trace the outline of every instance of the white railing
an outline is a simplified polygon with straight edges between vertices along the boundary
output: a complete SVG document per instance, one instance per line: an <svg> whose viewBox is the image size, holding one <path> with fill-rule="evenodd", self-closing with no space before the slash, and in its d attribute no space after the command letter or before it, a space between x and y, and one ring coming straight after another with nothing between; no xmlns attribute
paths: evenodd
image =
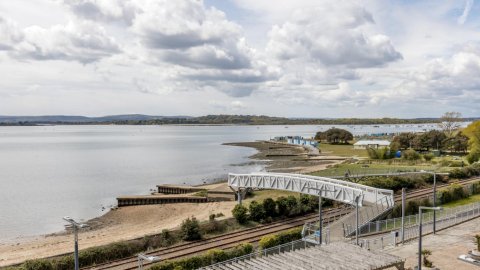
<svg viewBox="0 0 480 270"><path fill-rule="evenodd" d="M364 201L371 203L375 203L382 198L387 197L389 201L394 201L394 194L392 190L380 189L355 183L329 178L298 174L278 173L268 173L258 172L260 173L242 174L229 174L228 181L229 186L236 191L247 188L272 189L284 190L313 195L319 195L319 191L323 197L353 205L357 205L357 198L359 198L359 206L362 206Z"/></svg>
<svg viewBox="0 0 480 270"><path fill-rule="evenodd" d="M460 206L453 208L447 208L436 212L436 230L444 229L480 216L480 202L476 202L468 205ZM384 225L384 230L381 229L381 225L378 225L379 230L376 232L383 232L392 231L389 235L364 239L361 240L361 245L368 249L381 249L394 246L401 241L402 237L401 232L401 219L396 219L386 220L378 223ZM419 214L406 217L405 222L404 241L412 240L418 237L419 230L418 217L419 219ZM422 213L422 235L433 232L433 212L428 212L426 213Z"/></svg>
<svg viewBox="0 0 480 270"><path fill-rule="evenodd" d="M363 225L360 231L360 234L367 234L383 232L396 230L401 229L402 225L402 217L395 218L389 219L370 222ZM476 205L478 203L471 204L450 208L445 208L442 210L436 212L436 219L440 219L445 216L451 216L455 214L455 213L467 211L472 205ZM405 216L404 222L406 227L418 225L418 214ZM433 221L433 212L430 211L422 214L422 219L424 222ZM347 235L354 233L355 228L350 226L346 226L346 231Z"/></svg>

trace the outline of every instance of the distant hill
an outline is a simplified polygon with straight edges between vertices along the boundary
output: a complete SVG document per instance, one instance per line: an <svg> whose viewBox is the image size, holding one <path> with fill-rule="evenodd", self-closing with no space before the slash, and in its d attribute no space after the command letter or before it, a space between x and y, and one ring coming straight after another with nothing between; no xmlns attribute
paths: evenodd
<svg viewBox="0 0 480 270"><path fill-rule="evenodd" d="M439 118L417 118L411 119L389 118L290 118L250 115L210 115L197 117L183 116L156 116L137 114L129 114L125 115L114 115L98 117L72 116L59 115L37 116L0 116L0 125L31 125L54 124L74 125L97 124L137 125L165 125L172 124L195 125L357 125L361 124L365 125L388 124L408 124L435 123L440 121ZM465 118L464 121L470 121L477 120L480 118Z"/></svg>
<svg viewBox="0 0 480 270"><path fill-rule="evenodd" d="M75 116L59 115L31 116L0 116L0 123L79 123L100 123L104 122L127 121L141 121L161 119L176 118L191 118L188 116L156 116L137 114L128 114L126 115L114 115L98 117Z"/></svg>

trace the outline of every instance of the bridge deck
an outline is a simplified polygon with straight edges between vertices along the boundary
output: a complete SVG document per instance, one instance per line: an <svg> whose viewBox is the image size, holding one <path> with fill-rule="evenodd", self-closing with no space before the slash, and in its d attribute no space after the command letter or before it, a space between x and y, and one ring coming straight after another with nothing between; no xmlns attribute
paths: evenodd
<svg viewBox="0 0 480 270"><path fill-rule="evenodd" d="M358 199L358 205L363 206L364 202L376 204L380 200L385 199L393 205L393 191L389 190L375 188L359 184L336 179L306 175L281 173L253 173L249 174L229 174L228 183L230 187L236 191L247 188L262 189L273 189L284 190L306 194L314 195L318 196L320 192L322 197L342 202L356 206Z"/></svg>

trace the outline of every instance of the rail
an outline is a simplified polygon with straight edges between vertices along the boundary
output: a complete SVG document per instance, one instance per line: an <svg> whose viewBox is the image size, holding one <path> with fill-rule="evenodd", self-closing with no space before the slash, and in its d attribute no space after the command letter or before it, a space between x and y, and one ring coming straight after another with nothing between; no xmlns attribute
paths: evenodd
<svg viewBox="0 0 480 270"><path fill-rule="evenodd" d="M480 202L470 204L441 210L436 212L436 230L441 230L474 218L480 217ZM384 226L383 232L391 231L389 235L378 237L374 237L361 240L361 245L365 248L372 250L373 249L382 249L394 246L401 241L402 237L401 232L401 220L399 223L398 219L393 219L390 221L384 222L385 225L389 224L397 227L388 228L388 226ZM405 220L404 241L408 241L418 237L419 229L418 219L419 221L419 214L406 217ZM422 213L422 235L433 232L433 212L428 212L426 213ZM380 229L371 233L377 233L382 232L381 226Z"/></svg>

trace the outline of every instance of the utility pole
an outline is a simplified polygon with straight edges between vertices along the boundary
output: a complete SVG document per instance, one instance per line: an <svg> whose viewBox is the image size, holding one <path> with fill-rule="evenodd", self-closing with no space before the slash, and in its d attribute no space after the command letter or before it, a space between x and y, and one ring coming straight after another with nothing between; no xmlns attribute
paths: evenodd
<svg viewBox="0 0 480 270"><path fill-rule="evenodd" d="M405 209L406 193L406 189L404 188L402 188L402 217L401 221L402 225L401 234L401 240L402 244L404 243L405 223Z"/></svg>

